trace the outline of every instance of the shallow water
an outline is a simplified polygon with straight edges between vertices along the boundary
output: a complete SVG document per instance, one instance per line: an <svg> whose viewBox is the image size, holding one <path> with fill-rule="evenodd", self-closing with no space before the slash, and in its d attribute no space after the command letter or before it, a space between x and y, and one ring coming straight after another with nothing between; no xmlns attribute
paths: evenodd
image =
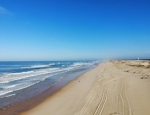
<svg viewBox="0 0 150 115"><path fill-rule="evenodd" d="M14 103L19 102L32 97L41 93L46 90L52 86L57 84L57 86L62 86L79 75L96 66L97 62L95 61L49 61L45 61L43 62L0 62L0 108L1 108L10 104ZM65 78L65 81L61 82L60 81Z"/></svg>

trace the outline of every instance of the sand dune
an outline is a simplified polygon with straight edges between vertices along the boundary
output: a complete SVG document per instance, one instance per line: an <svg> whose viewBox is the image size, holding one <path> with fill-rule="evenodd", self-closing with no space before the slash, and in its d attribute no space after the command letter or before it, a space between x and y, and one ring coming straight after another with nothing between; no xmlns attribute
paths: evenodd
<svg viewBox="0 0 150 115"><path fill-rule="evenodd" d="M80 76L76 79L67 84L67 85L57 92L32 109L26 112L22 113L22 115L150 115L150 87L150 65L149 61L128 61L123 60L119 61L109 61L101 64L94 69Z"/></svg>

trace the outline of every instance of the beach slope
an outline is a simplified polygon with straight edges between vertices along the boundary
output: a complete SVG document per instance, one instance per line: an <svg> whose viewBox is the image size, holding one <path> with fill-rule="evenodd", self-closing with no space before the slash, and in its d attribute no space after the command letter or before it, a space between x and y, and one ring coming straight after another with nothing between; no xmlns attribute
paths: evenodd
<svg viewBox="0 0 150 115"><path fill-rule="evenodd" d="M123 60L121 61L109 61L102 63L92 70L83 74L74 80L70 82L64 87L42 102L33 108L28 111L21 113L21 115L150 115L150 88L150 61L133 61L131 60L127 61Z"/></svg>

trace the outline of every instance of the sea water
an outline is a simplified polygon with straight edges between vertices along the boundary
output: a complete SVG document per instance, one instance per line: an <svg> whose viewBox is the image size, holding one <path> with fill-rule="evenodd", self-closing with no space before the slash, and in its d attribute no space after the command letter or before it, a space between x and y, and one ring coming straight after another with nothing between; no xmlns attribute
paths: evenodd
<svg viewBox="0 0 150 115"><path fill-rule="evenodd" d="M76 75L76 77L81 74L94 67L97 65L98 61L2 61L4 62L0 62L0 108L4 107L4 106L30 98L41 93L51 87L51 86L56 84L60 82L63 77L68 77L72 75Z"/></svg>

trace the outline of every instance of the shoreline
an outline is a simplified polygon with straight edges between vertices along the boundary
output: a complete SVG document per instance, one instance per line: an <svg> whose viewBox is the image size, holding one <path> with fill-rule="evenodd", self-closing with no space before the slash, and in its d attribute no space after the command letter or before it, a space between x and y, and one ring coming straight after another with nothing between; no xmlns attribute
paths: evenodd
<svg viewBox="0 0 150 115"><path fill-rule="evenodd" d="M63 99L65 101L63 102L59 102L63 104L63 107L66 101L68 101L69 102L67 95L70 97L72 97L71 94L68 95L69 94L65 92L67 91L71 91L70 93L75 93L73 95L77 97L75 99L77 100L78 97L81 92L78 92L77 96L76 94L77 92L76 91L74 92L74 86L78 86L78 87L80 90L83 89L82 92L84 95L81 95L80 99L81 98L82 98L86 96L94 85L97 80L97 76L93 77L92 80L89 76L87 77L85 76L90 75L91 75L91 72L94 73L97 71L98 73L99 69L100 68L96 68L99 66L104 67L100 65L102 65L105 63L101 63L92 69L80 75L73 80L72 80L69 82L63 87L54 93L50 96L49 96L46 98L40 103L34 107L26 111L21 112L20 114L23 115L29 114L33 115L32 114L37 115L35 114L40 114L40 115L44 113L41 113L38 111L34 113L31 112L30 114L30 112L31 111L35 108L41 105L43 104L41 103L47 103L47 101L53 101L53 98L57 97L56 96ZM83 91L84 89L88 84L90 85L89 90L85 91L85 92ZM61 95L61 93L65 94L65 96L63 95L62 97L58 95ZM85 83L84 79L85 80L89 81L85 84L84 81ZM70 98L72 101L75 101L73 100ZM59 113L62 115L64 114ZM64 98L64 99L62 98L63 96ZM71 104L72 102L70 100ZM29 111L29 113L27 113L28 111ZM90 80L90 84L89 82ZM55 101L57 101L56 99ZM68 90L69 89L71 90ZM44 111L44 108L43 109Z"/></svg>
<svg viewBox="0 0 150 115"><path fill-rule="evenodd" d="M84 71L80 73L80 70L77 74L69 75L72 77L63 77L61 81L53 85L49 88L43 92L37 95L22 101L16 103L10 104L2 108L0 108L0 115L17 115L25 111L27 111L33 108L37 105L44 101L45 99L50 97L57 92L67 85L67 84L81 76L83 74L94 69L96 67L89 69Z"/></svg>
<svg viewBox="0 0 150 115"><path fill-rule="evenodd" d="M122 60L118 61L114 60L115 61L109 61L102 63L92 70L85 73L76 79L67 84L67 85L51 96L46 99L41 103L35 107L25 112L21 113L21 115L150 115L150 109L149 111L150 101L150 94L149 90L150 84L150 61L139 61L127 60L129 61Z"/></svg>
<svg viewBox="0 0 150 115"><path fill-rule="evenodd" d="M150 61L140 60L141 61L131 60L115 60L111 61L104 62L100 64L93 69L77 77L73 80L69 82L64 86L51 95L47 97L41 99L39 95L30 100L26 100L23 105L15 105L16 108L12 108L12 110L8 108L6 114L0 114L5 115L15 115L19 114L24 115L100 115L150 115L150 109L149 111L150 101L150 94L149 90L150 84ZM21 109L13 113L10 113L13 109ZM28 106L28 110L25 106L25 103L33 106ZM49 92L50 91L45 91L45 94ZM40 95L44 96L44 92ZM35 103L35 100L39 100L39 101ZM36 105L34 107L32 102ZM51 90L53 89L48 89Z"/></svg>

